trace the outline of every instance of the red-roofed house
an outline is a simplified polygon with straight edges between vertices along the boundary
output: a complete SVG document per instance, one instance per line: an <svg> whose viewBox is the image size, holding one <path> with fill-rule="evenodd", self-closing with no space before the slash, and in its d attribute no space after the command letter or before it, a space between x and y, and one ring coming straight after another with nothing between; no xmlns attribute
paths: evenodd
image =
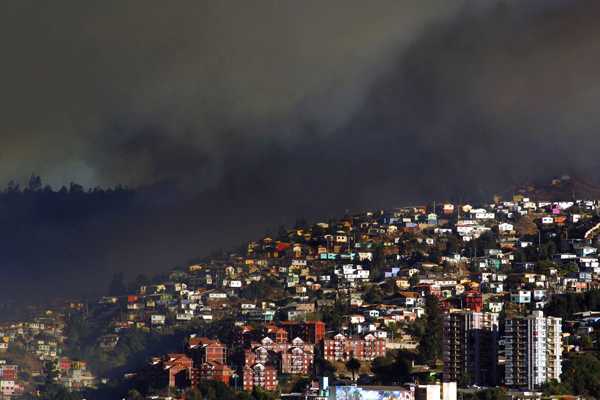
<svg viewBox="0 0 600 400"><path fill-rule="evenodd" d="M162 368L168 375L168 385L172 388L176 387L183 388L188 387L192 378L192 373L193 363L192 359L183 354L177 353L169 353L162 362Z"/></svg>

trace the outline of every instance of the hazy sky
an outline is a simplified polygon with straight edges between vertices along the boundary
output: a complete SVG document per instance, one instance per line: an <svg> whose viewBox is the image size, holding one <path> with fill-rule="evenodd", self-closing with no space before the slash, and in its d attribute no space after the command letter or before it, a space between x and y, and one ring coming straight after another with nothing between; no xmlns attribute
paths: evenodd
<svg viewBox="0 0 600 400"><path fill-rule="evenodd" d="M135 216L120 215L103 231L102 257L88 267L103 270L160 270L212 249L250 239L263 229L300 216L325 218L351 208L390 206L428 199L484 198L513 184L564 173L582 173L593 179L599 163L600 45L600 4L596 1L537 0L527 1L436 0L374 1L162 1L42 2L17 0L0 3L0 183L38 173L55 187L74 180L90 186L124 184L140 189ZM84 224L90 235L82 251L98 245L94 229Z"/></svg>
<svg viewBox="0 0 600 400"><path fill-rule="evenodd" d="M190 160L198 177L218 180L224 156L240 136L261 145L270 141L289 143L300 139L307 124L325 135L342 126L360 106L374 80L391 67L400 53L432 24L446 21L464 7L464 1L381 1L366 7L363 1L264 1L252 2L230 1L209 2L187 1L106 1L90 3L71 1L44 3L22 0L0 4L0 44L4 52L0 69L0 103L4 112L0 125L3 139L0 180L26 176L34 169L55 184L74 179L89 184L147 184L182 175L178 163Z"/></svg>
<svg viewBox="0 0 600 400"><path fill-rule="evenodd" d="M597 121L594 111L598 93L594 80L597 52L595 19L599 7L592 1L376 1L367 5L362 1L302 1L215 2L107 1L92 3L69 1L46 3L18 0L0 4L0 45L3 51L0 73L1 139L0 182L37 172L55 185L75 180L87 185L125 184L135 186L171 181L192 181L201 188L222 183L229 164L238 158L263 161L274 145L279 151L291 151L311 140L313 152L333 152L320 145L335 136L334 144L357 136L367 144L374 135L382 158L409 158L417 164L401 165L409 183L417 176L414 169L430 168L416 153L428 154L455 174L483 162L506 166L498 157L507 144L544 154L564 151L563 140L594 138ZM344 150L350 163L364 162L356 148ZM580 156L562 153L559 158L569 157L569 166L581 166ZM533 167L526 160L518 167Z"/></svg>

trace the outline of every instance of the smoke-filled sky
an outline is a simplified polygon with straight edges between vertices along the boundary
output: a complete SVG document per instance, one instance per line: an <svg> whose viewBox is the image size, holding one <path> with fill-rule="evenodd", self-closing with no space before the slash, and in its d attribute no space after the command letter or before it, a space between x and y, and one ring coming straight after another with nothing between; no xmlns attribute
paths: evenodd
<svg viewBox="0 0 600 400"><path fill-rule="evenodd" d="M566 172L595 176L599 162L600 47L600 4L596 1L518 0L292 1L161 1L43 2L17 0L0 3L0 182L24 178L35 172L55 187L74 180L87 186L124 184L138 189L134 215L111 215L98 251L98 231L83 223L88 240L75 246L101 253L87 268L96 270L157 271L213 249L252 238L266 228L301 216L326 218L350 208L390 206L429 199L484 197L515 184ZM67 238L56 246L73 247ZM16 257L10 265L28 265ZM60 271L73 267L61 260Z"/></svg>
<svg viewBox="0 0 600 400"><path fill-rule="evenodd" d="M41 4L35 1L17 1L1 6L1 45L4 50L1 68L2 106L4 113L0 127L11 150L3 153L1 179L24 175L35 169L57 183L66 180L77 180L91 185L121 183L136 185L153 183L165 179L180 179L184 174L213 183L222 176L224 157L242 152L237 146L242 140L260 148L272 141L286 146L301 140L307 125L326 136L345 124L363 102L371 85L430 24L446 20L460 10L463 2L391 1L368 7L361 1L308 2L276 1L172 2L152 1L134 2L106 1L91 4L79 1Z"/></svg>

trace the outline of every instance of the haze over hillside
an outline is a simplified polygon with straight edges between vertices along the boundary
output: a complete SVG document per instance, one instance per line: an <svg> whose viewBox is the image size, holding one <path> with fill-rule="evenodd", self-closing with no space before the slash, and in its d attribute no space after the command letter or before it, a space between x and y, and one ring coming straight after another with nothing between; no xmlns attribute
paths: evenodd
<svg viewBox="0 0 600 400"><path fill-rule="evenodd" d="M386 207L437 200L487 200L509 187L566 173L594 178L598 167L600 120L596 111L600 98L597 76L600 3L591 1L421 1L383 2L365 9L363 2L262 2L258 5L145 2L144 8L109 0L91 6L75 1L43 6L30 1L6 2L0 6L0 42L6 53L0 68L0 101L5 112L0 122L0 179L25 181L33 170L56 187L74 180L88 186L127 185L136 190L127 197L92 208L74 206L70 200L52 207L24 197L3 206L0 216L5 219L0 268L6 295L67 294L71 291L86 292L104 287L111 272L161 271L217 248L228 248L298 217L321 219L350 210ZM55 216L77 211L75 217L62 221ZM270 23L256 23L268 14Z"/></svg>

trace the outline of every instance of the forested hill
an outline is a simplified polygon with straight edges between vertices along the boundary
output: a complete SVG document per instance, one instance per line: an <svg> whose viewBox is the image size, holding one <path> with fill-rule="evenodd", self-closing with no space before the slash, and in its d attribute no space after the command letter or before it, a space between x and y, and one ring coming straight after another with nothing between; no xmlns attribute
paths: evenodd
<svg viewBox="0 0 600 400"><path fill-rule="evenodd" d="M106 253L119 216L129 214L134 203L135 192L121 187L102 189L85 189L76 183L56 190L48 186L43 187L40 178L33 176L27 186L22 188L11 182L0 194L0 301L13 300L39 300L47 296L85 294L90 288L95 279L104 282L106 269L110 267L106 262Z"/></svg>
<svg viewBox="0 0 600 400"><path fill-rule="evenodd" d="M219 249L234 247L247 239L274 229L299 215L298 209L308 211L308 215L327 215L325 208L332 204L327 202L299 206L292 201L273 203L265 202L265 198L274 195L262 189L263 196L248 197L246 190L238 190L232 186L209 188L199 182L182 185L167 182L134 189L121 187L107 188L85 188L75 183L59 188L46 187L38 176L32 176L28 184L21 186L11 182L0 191L0 307L29 300L34 301L63 298L79 298L106 294L112 275L117 272L123 272L126 279L133 279L139 272L151 275L164 272Z"/></svg>

